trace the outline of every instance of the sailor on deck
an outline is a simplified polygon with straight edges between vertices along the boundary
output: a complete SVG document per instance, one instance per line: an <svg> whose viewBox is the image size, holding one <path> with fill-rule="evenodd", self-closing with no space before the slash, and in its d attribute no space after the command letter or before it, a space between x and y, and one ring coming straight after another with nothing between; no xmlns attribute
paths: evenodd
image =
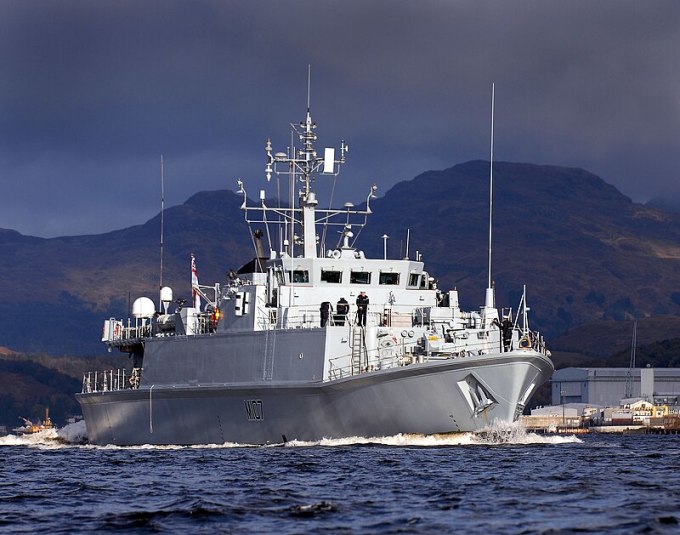
<svg viewBox="0 0 680 535"><path fill-rule="evenodd" d="M341 297L338 301L336 307L336 313L334 317L334 321L335 325L344 326L349 309L349 304L345 298Z"/></svg>
<svg viewBox="0 0 680 535"><path fill-rule="evenodd" d="M332 310L331 302L325 301L322 302L320 307L321 323L321 327L325 327L328 323L330 313Z"/></svg>
<svg viewBox="0 0 680 535"><path fill-rule="evenodd" d="M362 326L366 326L366 320L367 308L369 303L369 299L365 292L366 291L361 291L359 295L356 300L357 310L357 323Z"/></svg>

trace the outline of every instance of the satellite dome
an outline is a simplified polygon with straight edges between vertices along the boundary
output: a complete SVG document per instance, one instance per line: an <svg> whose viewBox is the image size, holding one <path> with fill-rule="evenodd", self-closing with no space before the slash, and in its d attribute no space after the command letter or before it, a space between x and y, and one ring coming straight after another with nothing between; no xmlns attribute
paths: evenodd
<svg viewBox="0 0 680 535"><path fill-rule="evenodd" d="M156 312L154 303L150 298L146 297L141 297L136 299L133 303L132 308L132 315L136 318L151 318Z"/></svg>
<svg viewBox="0 0 680 535"><path fill-rule="evenodd" d="M168 302L168 303L173 301L173 293L171 287L166 286L160 289L160 298L162 302Z"/></svg>

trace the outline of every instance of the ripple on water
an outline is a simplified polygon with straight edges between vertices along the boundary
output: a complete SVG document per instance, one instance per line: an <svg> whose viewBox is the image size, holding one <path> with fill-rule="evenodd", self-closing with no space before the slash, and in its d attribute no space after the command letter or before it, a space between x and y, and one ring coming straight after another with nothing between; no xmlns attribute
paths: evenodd
<svg viewBox="0 0 680 535"><path fill-rule="evenodd" d="M32 534L38 525L45 533L107 530L215 533L221 531L242 533L363 532L385 533L470 531L495 533L604 532L671 532L678 529L679 478L672 477L680 461L680 447L674 437L623 437L619 436L545 437L517 429L495 430L485 435L364 437L293 444L275 448L232 445L197 447L102 447L42 440L3 437L0 489L0 531Z"/></svg>

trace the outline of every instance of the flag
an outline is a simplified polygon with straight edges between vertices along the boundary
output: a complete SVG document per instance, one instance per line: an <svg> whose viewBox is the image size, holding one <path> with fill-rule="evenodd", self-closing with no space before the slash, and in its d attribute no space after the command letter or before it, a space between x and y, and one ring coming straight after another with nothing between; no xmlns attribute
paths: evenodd
<svg viewBox="0 0 680 535"><path fill-rule="evenodd" d="M200 312L201 304L201 299L199 294L197 290L199 283L196 265L195 256L191 253L191 266L192 288L192 297L193 305L196 310Z"/></svg>

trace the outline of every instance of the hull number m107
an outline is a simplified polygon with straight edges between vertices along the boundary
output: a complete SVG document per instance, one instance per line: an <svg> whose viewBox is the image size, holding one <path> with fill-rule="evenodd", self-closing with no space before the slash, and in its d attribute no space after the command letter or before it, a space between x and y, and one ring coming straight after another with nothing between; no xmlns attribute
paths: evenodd
<svg viewBox="0 0 680 535"><path fill-rule="evenodd" d="M260 400L244 400L245 407L247 419L250 421L261 421L264 419L263 408L263 402Z"/></svg>

